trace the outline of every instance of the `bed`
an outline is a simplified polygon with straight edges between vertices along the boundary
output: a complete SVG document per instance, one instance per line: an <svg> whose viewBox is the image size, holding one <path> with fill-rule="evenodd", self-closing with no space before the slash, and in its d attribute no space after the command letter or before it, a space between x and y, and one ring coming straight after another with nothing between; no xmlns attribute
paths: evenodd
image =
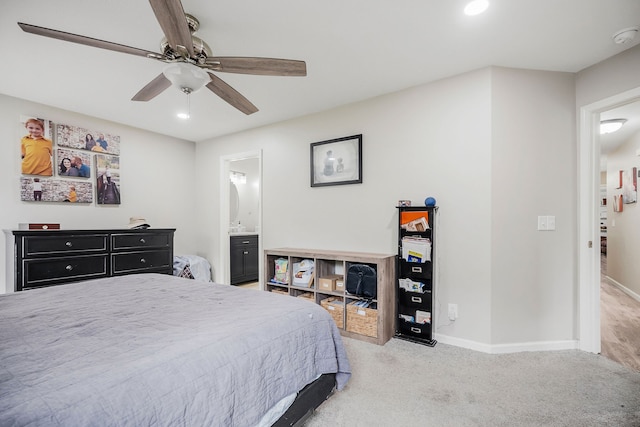
<svg viewBox="0 0 640 427"><path fill-rule="evenodd" d="M310 408L304 397L316 406L326 397L314 392L315 384L341 390L350 377L350 368L338 329L329 314L318 305L297 298L158 274L137 274L88 281L3 295L0 299L0 425L25 426L55 425L74 426L99 425L122 426L234 426L291 425Z"/></svg>

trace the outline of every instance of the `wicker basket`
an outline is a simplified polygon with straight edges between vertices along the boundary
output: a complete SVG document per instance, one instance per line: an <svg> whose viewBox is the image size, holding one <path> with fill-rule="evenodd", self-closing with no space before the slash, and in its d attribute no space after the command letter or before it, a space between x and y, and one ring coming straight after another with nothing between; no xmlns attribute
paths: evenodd
<svg viewBox="0 0 640 427"><path fill-rule="evenodd" d="M275 288L271 288L270 291L271 292L284 295L289 295L289 293L287 289L279 288L273 287Z"/></svg>
<svg viewBox="0 0 640 427"><path fill-rule="evenodd" d="M311 292L305 292L298 295L297 294L297 298L299 298L307 300L313 303L315 303L315 298L313 293Z"/></svg>
<svg viewBox="0 0 640 427"><path fill-rule="evenodd" d="M353 305L356 302L352 302L346 306L347 314L346 330L352 332L371 337L377 337L377 309L357 307Z"/></svg>
<svg viewBox="0 0 640 427"><path fill-rule="evenodd" d="M320 305L329 312L336 324L339 329L344 329L344 309L343 305L330 304L330 302L335 300L342 301L340 298L330 297L320 301Z"/></svg>

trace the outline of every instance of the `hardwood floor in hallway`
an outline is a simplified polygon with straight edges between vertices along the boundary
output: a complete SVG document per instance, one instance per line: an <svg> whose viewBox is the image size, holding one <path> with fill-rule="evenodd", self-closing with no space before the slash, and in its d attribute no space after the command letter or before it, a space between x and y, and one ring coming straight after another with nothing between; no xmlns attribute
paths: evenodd
<svg viewBox="0 0 640 427"><path fill-rule="evenodd" d="M640 302L625 293L606 276L606 255L602 255L601 260L601 354L606 357L634 370L640 371Z"/></svg>

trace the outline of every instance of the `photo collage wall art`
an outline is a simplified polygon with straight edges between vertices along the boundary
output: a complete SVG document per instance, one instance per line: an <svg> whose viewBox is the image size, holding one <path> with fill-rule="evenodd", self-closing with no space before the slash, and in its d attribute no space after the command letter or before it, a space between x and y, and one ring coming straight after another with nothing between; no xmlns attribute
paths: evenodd
<svg viewBox="0 0 640 427"><path fill-rule="evenodd" d="M21 128L21 200L31 202L58 202L74 204L95 202L99 205L119 205L121 201L120 196L120 174L119 169L120 137L111 133L62 124L55 124L50 120L25 116L20 116Z"/></svg>

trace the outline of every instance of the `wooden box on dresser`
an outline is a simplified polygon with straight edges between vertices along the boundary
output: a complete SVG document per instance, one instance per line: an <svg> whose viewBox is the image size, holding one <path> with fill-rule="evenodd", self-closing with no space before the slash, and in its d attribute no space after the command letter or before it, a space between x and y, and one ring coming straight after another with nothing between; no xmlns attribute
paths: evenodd
<svg viewBox="0 0 640 427"><path fill-rule="evenodd" d="M13 283L13 291L19 291L97 278L140 273L153 273L172 274L173 262L173 238L175 229L108 229L106 230L19 230L5 231L7 242L7 256L14 254L13 279L7 279L7 288ZM10 270L7 264L8 276Z"/></svg>
<svg viewBox="0 0 640 427"><path fill-rule="evenodd" d="M295 297L305 298L311 302L319 304L330 312L342 335L380 345L384 345L395 333L396 306L395 301L395 255L355 252L282 248L264 251L265 267L265 290ZM335 277L342 277L342 283L346 285L347 271L352 264L367 264L376 270L377 286L377 295L373 302L373 308L360 308L353 304L365 299L345 292L345 286L335 289L328 289L322 286L328 282L333 286L340 280ZM310 280L304 279L304 283L294 280L294 265L303 260L313 260L314 272ZM286 260L288 264L286 283L274 282L276 260Z"/></svg>

